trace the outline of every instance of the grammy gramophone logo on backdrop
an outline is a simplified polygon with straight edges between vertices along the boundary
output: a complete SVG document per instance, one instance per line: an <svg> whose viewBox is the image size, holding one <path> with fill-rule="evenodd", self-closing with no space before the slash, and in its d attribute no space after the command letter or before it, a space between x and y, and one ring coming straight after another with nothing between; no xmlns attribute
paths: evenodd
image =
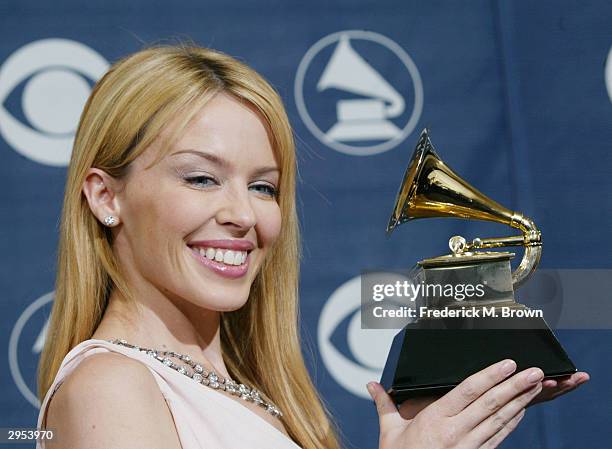
<svg viewBox="0 0 612 449"><path fill-rule="evenodd" d="M8 347L8 359L10 373L18 390L31 405L37 408L41 405L37 395L36 377L39 358L45 342L49 323L49 317L56 292L52 291L39 297L25 308L16 321L10 335Z"/></svg>
<svg viewBox="0 0 612 449"><path fill-rule="evenodd" d="M377 154L392 149L404 140L413 131L419 120L423 106L423 90L421 78L417 67L406 51L394 41L378 33L359 30L349 30L334 33L319 40L306 53L299 64L295 79L294 92L297 109L306 126L321 142L335 150L348 154L361 156Z"/></svg>

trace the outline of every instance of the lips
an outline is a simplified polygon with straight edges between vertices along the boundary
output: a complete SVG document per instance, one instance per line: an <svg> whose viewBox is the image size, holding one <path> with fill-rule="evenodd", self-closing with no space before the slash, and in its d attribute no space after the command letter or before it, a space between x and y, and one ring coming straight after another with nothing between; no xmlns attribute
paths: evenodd
<svg viewBox="0 0 612 449"><path fill-rule="evenodd" d="M236 279L242 277L248 272L249 258L248 254L256 246L252 243L244 240L208 240L204 241L189 242L188 246L193 257L202 265L208 269L221 276L232 279Z"/></svg>

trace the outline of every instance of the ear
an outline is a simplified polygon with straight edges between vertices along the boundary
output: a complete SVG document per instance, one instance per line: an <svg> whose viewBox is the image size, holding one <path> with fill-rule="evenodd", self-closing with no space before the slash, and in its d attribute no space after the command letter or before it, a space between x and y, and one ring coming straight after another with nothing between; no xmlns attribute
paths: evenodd
<svg viewBox="0 0 612 449"><path fill-rule="evenodd" d="M120 182L102 170L95 168L90 168L84 180L82 190L86 197L91 210L100 222L108 226L113 226L119 223L121 218L119 199L117 194L120 186ZM115 221L111 224L105 223L105 219L110 216L114 217Z"/></svg>

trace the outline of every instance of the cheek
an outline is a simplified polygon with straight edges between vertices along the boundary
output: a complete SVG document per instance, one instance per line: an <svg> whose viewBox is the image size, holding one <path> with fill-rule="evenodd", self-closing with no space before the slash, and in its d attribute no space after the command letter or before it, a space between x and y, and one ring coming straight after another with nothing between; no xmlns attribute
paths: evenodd
<svg viewBox="0 0 612 449"><path fill-rule="evenodd" d="M276 240L280 233L282 222L280 208L277 203L271 203L269 206L261 208L259 212L258 211L257 230L258 237L261 246L271 246Z"/></svg>
<svg viewBox="0 0 612 449"><path fill-rule="evenodd" d="M163 260L169 251L173 253L181 250L180 239L197 226L198 221L203 219L193 212L201 209L201 200L199 209L197 202L189 195L178 195L174 192L168 192L160 189L141 196L139 201L134 205L132 217L136 225L132 231L132 238L140 243L145 257L149 257L155 260Z"/></svg>
<svg viewBox="0 0 612 449"><path fill-rule="evenodd" d="M157 238L161 238L165 240L175 236L179 232L187 226L191 217L183 208L177 205L182 203L175 201L162 202L155 202L149 206L147 221L145 225L150 234L155 234Z"/></svg>

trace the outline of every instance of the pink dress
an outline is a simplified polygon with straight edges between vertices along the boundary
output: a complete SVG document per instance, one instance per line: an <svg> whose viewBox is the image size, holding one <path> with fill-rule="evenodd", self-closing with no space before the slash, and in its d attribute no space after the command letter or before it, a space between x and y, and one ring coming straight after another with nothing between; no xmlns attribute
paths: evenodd
<svg viewBox="0 0 612 449"><path fill-rule="evenodd" d="M42 428L42 420L45 415L50 398L64 380L77 366L85 358L96 353L113 351L123 354L144 364L149 368L159 387L173 416L182 449L299 449L298 445L278 429L244 406L214 389L198 384L184 375L141 352L98 339L91 339L82 342L76 346L66 355L54 380L41 405L38 420L38 429ZM35 449L44 449L45 445L39 442Z"/></svg>

